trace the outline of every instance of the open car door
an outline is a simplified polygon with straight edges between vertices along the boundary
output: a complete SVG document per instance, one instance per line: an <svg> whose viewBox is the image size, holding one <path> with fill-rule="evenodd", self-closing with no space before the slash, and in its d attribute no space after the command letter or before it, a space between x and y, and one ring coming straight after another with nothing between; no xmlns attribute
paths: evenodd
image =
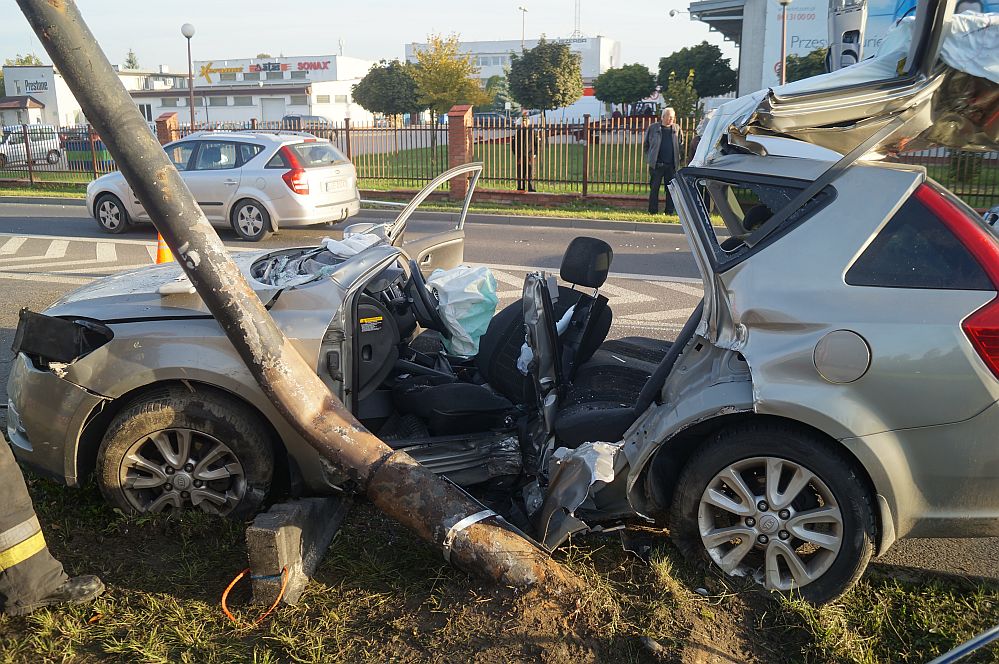
<svg viewBox="0 0 999 664"><path fill-rule="evenodd" d="M395 220L384 226L383 235L391 245L405 249L411 258L417 262L423 275L428 276L436 269L451 269L463 263L465 234L464 226L471 200L484 164L480 162L475 162L449 169L435 178L416 194L412 200L404 206ZM427 198L442 185L457 177L468 178L467 191L456 224L446 230L415 238L407 236L407 226L412 215ZM355 224L345 229L345 234L371 231L372 224Z"/></svg>

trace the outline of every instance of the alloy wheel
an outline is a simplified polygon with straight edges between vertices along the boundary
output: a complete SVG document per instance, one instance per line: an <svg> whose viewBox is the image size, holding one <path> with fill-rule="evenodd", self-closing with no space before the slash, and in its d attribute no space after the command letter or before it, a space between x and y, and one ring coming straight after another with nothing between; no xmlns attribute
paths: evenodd
<svg viewBox="0 0 999 664"><path fill-rule="evenodd" d="M98 207L98 217L101 224L107 229L113 231L118 229L123 224L121 211L117 204L110 200L104 200Z"/></svg>
<svg viewBox="0 0 999 664"><path fill-rule="evenodd" d="M127 451L121 463L119 472L120 486L129 501L138 512L161 512L169 508L177 510L194 507L213 514L225 515L238 505L246 491L246 482L242 465L231 449L221 441L205 433L185 428L172 428L158 431L136 441Z"/></svg>
<svg viewBox="0 0 999 664"><path fill-rule="evenodd" d="M735 462L716 473L702 493L698 510L698 527L702 543L711 559L729 575L750 577L768 589L785 591L804 586L818 579L832 566L843 543L843 514L832 492L816 474L801 464L775 457L755 457Z"/></svg>
<svg viewBox="0 0 999 664"><path fill-rule="evenodd" d="M246 204L240 208L237 214L237 224L239 228L246 236L253 237L258 235L262 232L264 225L263 216L259 208L251 204Z"/></svg>

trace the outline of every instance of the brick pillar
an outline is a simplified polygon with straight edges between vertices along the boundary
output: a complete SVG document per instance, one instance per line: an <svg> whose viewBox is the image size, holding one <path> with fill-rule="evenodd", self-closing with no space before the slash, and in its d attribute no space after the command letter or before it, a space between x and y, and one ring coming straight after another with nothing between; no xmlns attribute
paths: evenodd
<svg viewBox="0 0 999 664"><path fill-rule="evenodd" d="M178 136L179 127L177 113L175 112L166 112L157 117L155 122L157 138L162 145L170 142Z"/></svg>
<svg viewBox="0 0 999 664"><path fill-rule="evenodd" d="M473 160L472 127L472 119L473 107L469 105L454 105L448 113L448 167L451 168L469 163ZM450 190L449 195L452 200L463 200L467 193L469 179L465 177L451 179L450 184Z"/></svg>

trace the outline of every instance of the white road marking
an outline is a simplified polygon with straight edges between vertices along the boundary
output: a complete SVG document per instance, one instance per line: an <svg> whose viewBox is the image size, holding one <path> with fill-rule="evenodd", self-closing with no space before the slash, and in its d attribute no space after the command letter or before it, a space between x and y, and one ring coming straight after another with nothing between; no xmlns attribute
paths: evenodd
<svg viewBox="0 0 999 664"><path fill-rule="evenodd" d="M44 255L44 258L49 259L56 259L65 257L70 244L69 240L54 240L50 242L49 246Z"/></svg>
<svg viewBox="0 0 999 664"><path fill-rule="evenodd" d="M74 284L78 285L87 284L95 279L85 277L67 276L63 275L40 273L18 273L4 272L0 271L0 280L14 280L53 283Z"/></svg>
<svg viewBox="0 0 999 664"><path fill-rule="evenodd" d="M158 250L156 245L148 245L146 248L152 262L155 263L157 255Z"/></svg>
<svg viewBox="0 0 999 664"><path fill-rule="evenodd" d="M117 261L117 254L115 244L112 242L99 242L96 247L96 254L98 262L107 262L112 263Z"/></svg>
<svg viewBox="0 0 999 664"><path fill-rule="evenodd" d="M0 254L8 255L16 253L19 249L26 241L28 238L21 236L14 236L7 240L0 249Z"/></svg>

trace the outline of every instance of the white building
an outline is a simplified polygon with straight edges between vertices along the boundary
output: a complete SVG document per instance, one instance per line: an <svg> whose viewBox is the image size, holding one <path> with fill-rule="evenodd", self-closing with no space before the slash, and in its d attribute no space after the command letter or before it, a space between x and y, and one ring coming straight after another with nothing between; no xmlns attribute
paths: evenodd
<svg viewBox="0 0 999 664"><path fill-rule="evenodd" d="M572 52L580 55L584 92L583 98L566 108L548 112L549 117L556 118L576 119L587 113L599 118L604 107L593 95L592 81L607 69L622 66L620 41L601 36L589 38L548 39L550 43L566 44ZM521 52L523 43L519 40L458 42L460 51L473 56L483 84L493 76L505 76L509 70L513 54ZM428 44L414 42L405 46L406 60L411 63L417 62L416 53L427 48ZM529 49L538 46L539 40L533 39L524 41L523 48Z"/></svg>
<svg viewBox="0 0 999 664"><path fill-rule="evenodd" d="M369 122L373 116L351 100L351 88L369 71L372 61L335 55L289 57L194 61L195 123L244 123L253 120L268 122L279 121L286 115L315 115L339 123L349 117L354 122ZM176 75L176 84L173 88L137 90L131 94L144 115L151 120L168 111L177 111L182 125L189 122L187 75Z"/></svg>
<svg viewBox="0 0 999 664"><path fill-rule="evenodd" d="M39 123L57 126L71 126L85 122L81 108L62 76L51 65L33 66L8 66L3 67L5 96L0 98L0 124L6 125L26 123L30 124ZM164 65L158 71L118 70L118 76L127 90L168 89L176 85L175 75L170 74Z"/></svg>

